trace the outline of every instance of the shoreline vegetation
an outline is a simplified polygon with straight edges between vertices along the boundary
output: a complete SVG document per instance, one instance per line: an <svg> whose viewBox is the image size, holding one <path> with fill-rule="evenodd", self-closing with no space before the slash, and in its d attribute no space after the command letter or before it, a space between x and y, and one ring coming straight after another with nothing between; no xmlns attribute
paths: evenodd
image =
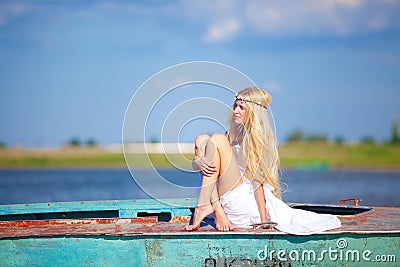
<svg viewBox="0 0 400 267"><path fill-rule="evenodd" d="M279 149L281 166L282 169L296 169L313 170L336 169L373 170L400 171L400 145L386 144L340 144L321 142L289 142L280 145ZM0 149L0 169L57 168L127 168L124 155L121 151L111 151L98 146L93 147L66 147L55 149L36 149L12 148L4 148ZM152 165L158 168L173 168L173 165L185 168L191 168L191 160L194 154L154 154L148 155ZM138 168L150 168L146 154L130 154L129 159Z"/></svg>

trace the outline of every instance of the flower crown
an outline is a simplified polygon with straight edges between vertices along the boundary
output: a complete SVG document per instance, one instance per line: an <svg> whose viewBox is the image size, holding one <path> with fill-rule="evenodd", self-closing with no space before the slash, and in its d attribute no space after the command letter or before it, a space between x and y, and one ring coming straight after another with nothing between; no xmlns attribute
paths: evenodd
<svg viewBox="0 0 400 267"><path fill-rule="evenodd" d="M264 104L259 103L249 100L241 98L240 99L236 93L235 97L235 101L241 101L254 104L266 109L268 109L268 106L262 105Z"/></svg>

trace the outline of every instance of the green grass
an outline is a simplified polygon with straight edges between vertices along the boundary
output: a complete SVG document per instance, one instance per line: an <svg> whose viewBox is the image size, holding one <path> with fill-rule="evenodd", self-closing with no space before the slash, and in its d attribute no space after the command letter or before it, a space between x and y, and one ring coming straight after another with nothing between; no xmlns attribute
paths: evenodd
<svg viewBox="0 0 400 267"><path fill-rule="evenodd" d="M60 150L54 151L39 152L35 151L14 151L4 151L0 152L0 168L52 168L75 167L116 167L121 168L126 166L123 154L121 153L112 153L101 151L89 153L86 153L82 151L69 151L66 153Z"/></svg>
<svg viewBox="0 0 400 267"><path fill-rule="evenodd" d="M348 169L400 169L400 146L386 145L362 144L353 144L349 145L341 144L317 143L293 143L280 146L281 166L288 168L296 168L309 165L318 167L319 166L337 169L343 168Z"/></svg>
<svg viewBox="0 0 400 267"><path fill-rule="evenodd" d="M288 143L280 146L279 150L281 163L281 168L316 169L324 169L328 168L335 169L387 169L400 170L400 146L386 145L360 144L349 145L347 144L311 143ZM63 149L47 151L34 151L18 149L0 149L0 168L126 168L124 154L111 152L98 148L76 148L74 149ZM130 154L127 159L131 166L139 168L144 168L153 166L164 168L177 167L190 168L193 155L189 154L183 155L171 154L167 155L157 154Z"/></svg>

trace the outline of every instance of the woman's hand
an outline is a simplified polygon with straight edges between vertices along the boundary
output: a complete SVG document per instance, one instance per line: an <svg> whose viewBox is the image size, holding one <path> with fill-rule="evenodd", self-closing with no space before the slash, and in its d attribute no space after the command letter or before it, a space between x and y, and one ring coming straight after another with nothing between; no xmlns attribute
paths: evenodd
<svg viewBox="0 0 400 267"><path fill-rule="evenodd" d="M209 163L205 161L201 164L200 170L204 176L210 177L211 176L217 172L217 168L216 167L213 163Z"/></svg>
<svg viewBox="0 0 400 267"><path fill-rule="evenodd" d="M208 162L204 157L200 156L196 156L193 160L192 164L193 168L193 169L201 171L201 173L205 176L209 177L211 176L217 172L217 168L216 167L212 162Z"/></svg>

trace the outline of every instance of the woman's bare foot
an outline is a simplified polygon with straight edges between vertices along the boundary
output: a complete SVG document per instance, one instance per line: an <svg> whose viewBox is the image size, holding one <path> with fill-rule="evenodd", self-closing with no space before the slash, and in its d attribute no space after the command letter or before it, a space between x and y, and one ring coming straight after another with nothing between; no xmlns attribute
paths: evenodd
<svg viewBox="0 0 400 267"><path fill-rule="evenodd" d="M204 218L212 214L214 211L213 206L212 208L211 204L206 204L208 205L204 205L196 207L195 210L193 220L193 224L191 225L186 226L186 230L189 231L194 231L198 229L199 229L201 223Z"/></svg>
<svg viewBox="0 0 400 267"><path fill-rule="evenodd" d="M214 208L214 212L215 212L214 216L217 230L222 231L232 231L234 228L230 222L229 221L224 211L220 205L215 205Z"/></svg>

